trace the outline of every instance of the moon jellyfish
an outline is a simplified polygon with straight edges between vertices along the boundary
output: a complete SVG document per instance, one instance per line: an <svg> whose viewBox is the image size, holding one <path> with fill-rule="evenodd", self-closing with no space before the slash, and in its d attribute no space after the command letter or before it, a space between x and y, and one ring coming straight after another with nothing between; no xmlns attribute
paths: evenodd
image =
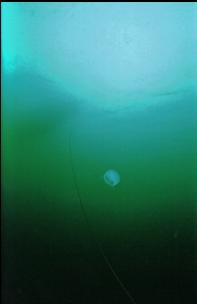
<svg viewBox="0 0 197 304"><path fill-rule="evenodd" d="M118 172L112 169L110 169L106 171L103 177L106 184L107 184L112 187L113 187L117 186L120 182L120 176Z"/></svg>

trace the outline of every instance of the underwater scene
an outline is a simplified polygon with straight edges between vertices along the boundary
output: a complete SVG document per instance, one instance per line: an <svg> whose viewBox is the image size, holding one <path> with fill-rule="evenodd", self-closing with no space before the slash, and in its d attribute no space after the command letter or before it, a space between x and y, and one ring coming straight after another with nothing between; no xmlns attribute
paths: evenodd
<svg viewBox="0 0 197 304"><path fill-rule="evenodd" d="M120 304L197 304L197 55L197 3L190 3L84 2L48 2L44 3L2 2L2 65L1 69L2 89L2 252L2 304Z"/></svg>

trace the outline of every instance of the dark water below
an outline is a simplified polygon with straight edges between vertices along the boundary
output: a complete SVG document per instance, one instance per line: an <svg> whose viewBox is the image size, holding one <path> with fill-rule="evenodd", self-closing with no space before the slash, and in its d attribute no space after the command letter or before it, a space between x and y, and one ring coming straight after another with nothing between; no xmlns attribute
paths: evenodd
<svg viewBox="0 0 197 304"><path fill-rule="evenodd" d="M3 192L2 216L3 304L97 303L101 304L118 303L125 304L130 302L111 272L97 246L98 241L118 276L138 303L171 303L175 304L196 303L196 191L196 108L194 95L188 93L166 104L154 106L135 112L126 111L117 116L111 112L91 110L83 111L71 96L60 93L49 83L35 74L30 74L25 71L17 71L10 76L5 75L4 79L2 124L3 146L2 152ZM110 168L117 170L121 178L120 184L113 188L104 183L103 174ZM93 238L80 206L79 195L94 234ZM77 183L77 190L71 166L72 157Z"/></svg>

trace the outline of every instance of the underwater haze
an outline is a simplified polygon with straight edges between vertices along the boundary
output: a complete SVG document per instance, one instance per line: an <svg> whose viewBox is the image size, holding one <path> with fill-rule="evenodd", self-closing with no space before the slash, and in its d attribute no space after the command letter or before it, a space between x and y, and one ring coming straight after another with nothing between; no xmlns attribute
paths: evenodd
<svg viewBox="0 0 197 304"><path fill-rule="evenodd" d="M128 3L48 2L44 3L4 2L2 8L2 227L2 304L9 304L145 304L195 304L197 299L197 116L197 3Z"/></svg>

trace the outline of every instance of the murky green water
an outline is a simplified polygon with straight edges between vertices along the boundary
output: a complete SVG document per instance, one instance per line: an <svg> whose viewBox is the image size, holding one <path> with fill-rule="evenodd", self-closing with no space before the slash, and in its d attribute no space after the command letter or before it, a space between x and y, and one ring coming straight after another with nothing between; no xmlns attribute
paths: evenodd
<svg viewBox="0 0 197 304"><path fill-rule="evenodd" d="M15 68L10 70L2 69L2 191L2 218L3 304L99 303L132 303L118 282L103 257L103 251L121 281L135 300L136 304L151 303L195 303L196 271L196 221L197 143L196 139L197 121L196 93L193 87L181 85L178 91L169 90L143 95L137 97L143 106L134 105L115 108L102 106L96 107L75 96L77 86L70 91L59 87L53 80L43 76L38 70L23 64L16 64ZM117 170L121 176L120 184L113 188L104 182L103 175L109 169ZM17 7L23 17L28 19L23 5ZM30 36L30 40L35 41L35 36ZM90 226L84 216L83 207ZM17 15L13 8L12 13Z"/></svg>

